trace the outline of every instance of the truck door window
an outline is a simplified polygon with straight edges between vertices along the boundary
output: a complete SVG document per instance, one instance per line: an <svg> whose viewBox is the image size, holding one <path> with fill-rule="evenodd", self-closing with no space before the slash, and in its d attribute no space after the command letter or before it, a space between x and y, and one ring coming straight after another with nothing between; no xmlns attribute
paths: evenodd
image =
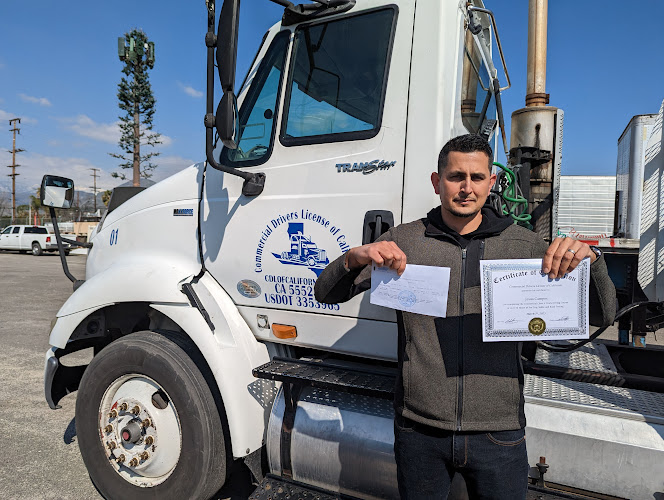
<svg viewBox="0 0 664 500"><path fill-rule="evenodd" d="M11 232L12 228L11 226L3 230L1 234L9 234Z"/></svg>
<svg viewBox="0 0 664 500"><path fill-rule="evenodd" d="M290 31L284 31L276 35L258 67L239 111L240 132L237 150L233 150L223 147L220 157L220 163L230 166L254 166L265 162L268 158L272 148L274 123L277 115L277 104L281 86L282 75L286 52L290 36Z"/></svg>
<svg viewBox="0 0 664 500"><path fill-rule="evenodd" d="M490 77L486 65L470 31L467 30L465 38L461 103L461 111L463 123L470 133L478 133L482 124L480 120L496 118L496 107L493 95Z"/></svg>
<svg viewBox="0 0 664 500"><path fill-rule="evenodd" d="M12 234L16 234L19 233L20 229L20 227L14 227L12 233Z"/></svg>
<svg viewBox="0 0 664 500"><path fill-rule="evenodd" d="M283 145L289 146L370 138L376 135L380 128L396 14L396 8L386 8L331 21L302 26L296 31L280 139Z"/></svg>

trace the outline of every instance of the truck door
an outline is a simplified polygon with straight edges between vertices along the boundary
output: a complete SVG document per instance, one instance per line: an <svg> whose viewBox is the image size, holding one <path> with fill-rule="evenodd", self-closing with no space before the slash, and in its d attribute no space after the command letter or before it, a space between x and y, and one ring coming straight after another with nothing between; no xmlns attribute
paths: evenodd
<svg viewBox="0 0 664 500"><path fill-rule="evenodd" d="M405 133L413 11L412 5L373 7L379 2L365 2L347 14L284 29L268 37L240 95L240 138L237 150L222 149L220 159L225 165L266 174L265 190L258 198L242 197L240 180L208 167L205 183L202 231L205 266L232 297L256 335L275 341L264 321L298 326L298 343L326 347L345 352L362 352L379 339L359 337L372 334L372 328L357 329L358 320L380 320L380 333L390 339L380 357L393 357L396 328L385 323L395 321L394 312L368 304L368 297L358 297L343 305L320 304L314 299L313 286L326 265L353 246L362 245L364 235L375 229L376 216L383 225L401 223ZM356 333L347 337L346 332L355 329Z"/></svg>
<svg viewBox="0 0 664 500"><path fill-rule="evenodd" d="M20 249L21 227L19 226L14 226L11 233L8 238L8 244L7 248L14 250Z"/></svg>
<svg viewBox="0 0 664 500"><path fill-rule="evenodd" d="M10 241L12 237L11 235L13 227L14 226L10 226L6 228L0 234L0 248L2 249L6 249L10 248Z"/></svg>

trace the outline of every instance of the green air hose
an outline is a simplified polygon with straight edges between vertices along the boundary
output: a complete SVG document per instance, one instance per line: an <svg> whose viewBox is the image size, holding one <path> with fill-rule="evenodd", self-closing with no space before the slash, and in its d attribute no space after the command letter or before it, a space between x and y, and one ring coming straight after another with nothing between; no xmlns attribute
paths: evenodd
<svg viewBox="0 0 664 500"><path fill-rule="evenodd" d="M501 207L503 215L510 215L515 223L526 227L532 230L532 226L530 223L531 215L527 213L528 202L517 190L518 187L515 174L512 170L498 162L493 162L493 165L497 166L502 169L506 176L507 184L503 190L501 196L505 202Z"/></svg>

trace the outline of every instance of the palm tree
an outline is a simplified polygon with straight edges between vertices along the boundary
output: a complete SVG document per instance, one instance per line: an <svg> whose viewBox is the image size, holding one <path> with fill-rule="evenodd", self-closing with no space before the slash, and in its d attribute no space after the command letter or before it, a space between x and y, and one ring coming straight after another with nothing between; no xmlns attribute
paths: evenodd
<svg viewBox="0 0 664 500"><path fill-rule="evenodd" d="M36 192L36 196L34 195L30 195L30 206L34 215L33 214L33 219L38 218L41 225L41 220L40 211L42 207L40 196L41 198L40 191L39 187ZM32 221L29 222L32 223Z"/></svg>

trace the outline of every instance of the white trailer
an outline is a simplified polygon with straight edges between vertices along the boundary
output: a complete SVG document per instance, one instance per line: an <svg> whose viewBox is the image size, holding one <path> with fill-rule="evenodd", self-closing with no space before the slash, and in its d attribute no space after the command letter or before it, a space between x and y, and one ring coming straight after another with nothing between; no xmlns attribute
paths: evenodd
<svg viewBox="0 0 664 500"><path fill-rule="evenodd" d="M267 33L236 101L233 86L238 1L225 1L216 36L214 5L209 0L207 159L119 203L123 191L115 190L108 212L92 236L84 280L59 311L50 336L45 369L45 397L53 409L65 394L77 389L76 428L82 456L95 486L108 498L209 498L226 482L232 460L244 460L260 482L256 498L305 498L310 491L317 497L397 498L391 401L397 358L397 326L394 312L370 304L368 295L339 305L320 304L312 294L321 264L364 242L372 241L391 225L419 218L439 202L426 181L445 141L467 131L493 135L500 84L490 54L496 28L480 1L345 0L294 7L283 0L284 16ZM627 498L649 498L664 491L661 468L664 458L664 396L659 393L526 376L527 449L535 481L544 487L540 457L546 457L550 481L588 492ZM595 348L580 360L622 377L605 348ZM63 355L92 346L96 354L87 367L66 367L59 361ZM224 94L216 116L213 112L215 50ZM542 362L575 365L575 356ZM222 140L214 147L214 128Z"/></svg>

